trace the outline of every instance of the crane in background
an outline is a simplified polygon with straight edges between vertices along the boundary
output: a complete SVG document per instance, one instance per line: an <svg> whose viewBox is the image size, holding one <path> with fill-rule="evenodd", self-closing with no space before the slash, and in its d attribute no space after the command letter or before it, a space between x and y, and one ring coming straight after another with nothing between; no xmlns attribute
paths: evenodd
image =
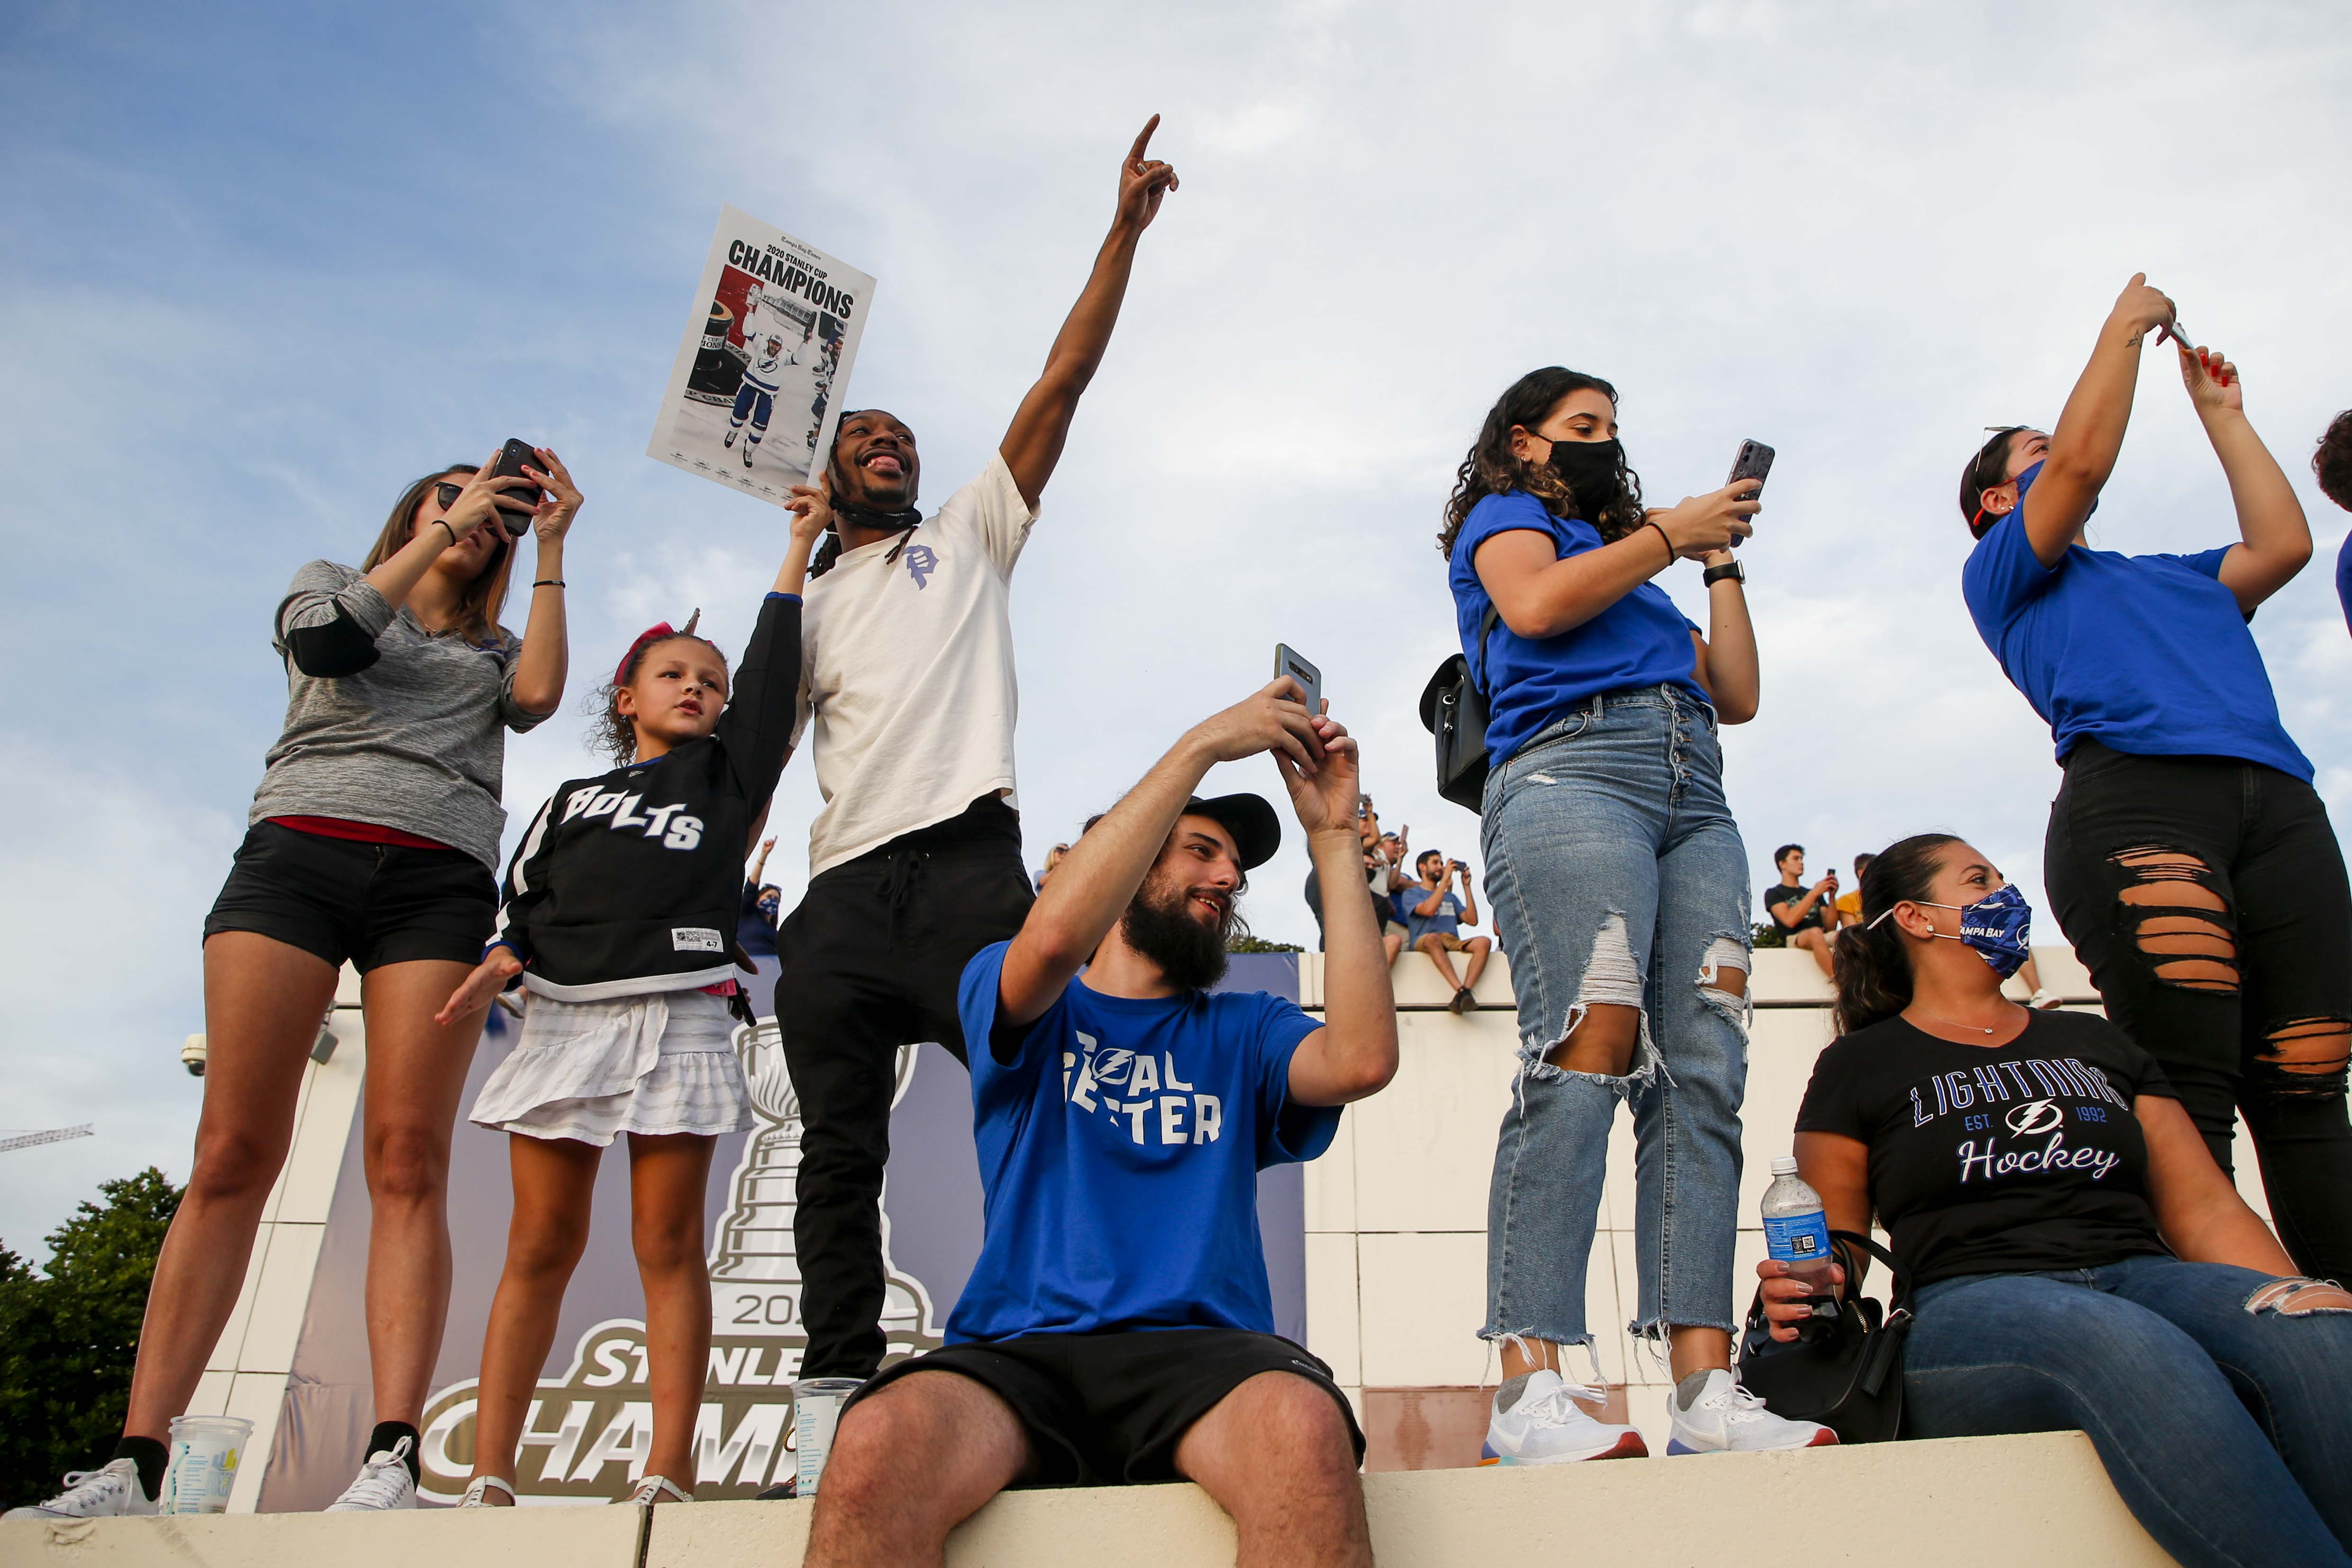
<svg viewBox="0 0 2352 1568"><path fill-rule="evenodd" d="M0 1153L38 1145L61 1142L94 1134L94 1123L46 1130L16 1133L13 1135L0 1135ZM6 1134L9 1130L0 1129L0 1134Z"/></svg>

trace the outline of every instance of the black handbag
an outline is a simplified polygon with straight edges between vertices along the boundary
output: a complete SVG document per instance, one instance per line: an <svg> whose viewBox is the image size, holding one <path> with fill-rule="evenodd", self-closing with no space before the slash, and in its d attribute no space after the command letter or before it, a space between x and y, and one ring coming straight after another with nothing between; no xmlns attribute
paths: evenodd
<svg viewBox="0 0 2352 1568"><path fill-rule="evenodd" d="M1467 659L1458 652L1439 665L1422 694L1419 706L1421 720L1434 737L1437 789L1442 798L1476 812L1482 810L1483 794L1489 768L1486 737L1489 704ZM1481 623L1478 645L1479 665L1485 665L1487 639L1499 615L1491 604Z"/></svg>
<svg viewBox="0 0 2352 1568"><path fill-rule="evenodd" d="M1739 1381L1777 1416L1828 1425L1844 1444L1893 1440L1899 1435L1903 1403L1902 1350L1911 1322L1909 1273L1890 1252L1864 1235L1833 1229L1832 1242L1862 1249L1887 1265L1895 1281L1891 1303L1882 1321L1880 1302L1854 1294L1850 1284L1833 1321L1817 1318L1799 1341L1785 1343L1771 1340L1760 1288L1749 1309L1740 1344ZM1849 1281L1856 1271L1848 1264Z"/></svg>

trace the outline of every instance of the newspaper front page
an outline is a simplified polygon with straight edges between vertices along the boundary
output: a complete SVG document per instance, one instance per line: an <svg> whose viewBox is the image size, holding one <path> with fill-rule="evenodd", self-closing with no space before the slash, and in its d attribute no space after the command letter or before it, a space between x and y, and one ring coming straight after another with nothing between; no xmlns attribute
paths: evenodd
<svg viewBox="0 0 2352 1568"><path fill-rule="evenodd" d="M685 335L656 420L647 455L781 507L829 450L877 280L816 248L730 205L723 207Z"/></svg>

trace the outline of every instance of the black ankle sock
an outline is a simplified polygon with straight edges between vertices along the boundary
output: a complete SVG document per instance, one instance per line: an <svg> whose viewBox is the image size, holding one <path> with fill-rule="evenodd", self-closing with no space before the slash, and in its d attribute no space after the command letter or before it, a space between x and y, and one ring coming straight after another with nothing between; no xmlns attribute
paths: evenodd
<svg viewBox="0 0 2352 1568"><path fill-rule="evenodd" d="M366 1456L393 1451L403 1437L411 1440L411 1446L404 1461L414 1481L421 1479L418 1455L419 1434L416 1427L405 1422L386 1421L376 1423L364 1450Z"/></svg>
<svg viewBox="0 0 2352 1568"><path fill-rule="evenodd" d="M153 1438L126 1435L120 1438L108 1461L127 1458L134 1461L143 1491L150 1501L158 1500L167 1460L167 1450L164 1444Z"/></svg>

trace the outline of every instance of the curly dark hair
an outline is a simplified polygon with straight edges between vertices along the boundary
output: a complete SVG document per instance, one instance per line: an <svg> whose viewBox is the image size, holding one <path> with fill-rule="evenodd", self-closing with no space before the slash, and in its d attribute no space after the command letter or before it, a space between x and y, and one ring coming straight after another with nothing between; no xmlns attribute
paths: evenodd
<svg viewBox="0 0 2352 1568"><path fill-rule="evenodd" d="M1927 900L1949 846L1962 841L1955 835L1933 832L1911 836L1877 852L1861 876L1861 921L1839 931L1833 950L1835 998L1832 1023L1838 1034L1852 1033L1901 1012L1912 1000L1913 977L1898 929L1880 917L1899 902Z"/></svg>
<svg viewBox="0 0 2352 1568"><path fill-rule="evenodd" d="M2337 414L2328 426L2313 456L2313 468L2321 491L2339 507L2352 511L2352 409Z"/></svg>
<svg viewBox="0 0 2352 1568"><path fill-rule="evenodd" d="M595 717L590 732L591 744L609 754L619 767L636 760L637 740L633 721L617 711L617 694L634 681L646 658L654 649L679 641L695 641L709 648L719 661L722 670L729 669L725 654L715 643L687 630L636 645L616 674L618 678L601 686L591 695L592 712Z"/></svg>
<svg viewBox="0 0 2352 1568"><path fill-rule="evenodd" d="M2033 427L2023 425L2011 425L1998 428L1974 455L1962 473L1959 494L1959 509L1974 538L1981 538L1999 519L1979 517L1985 491L2007 483L2010 445L2013 435Z"/></svg>
<svg viewBox="0 0 2352 1568"><path fill-rule="evenodd" d="M1615 405L1619 398L1612 385L1599 378L1554 365L1528 372L1506 391L1486 414L1477 439L1457 471L1457 483L1447 504L1436 546L1449 559L1470 512L1485 497L1523 490L1538 498L1553 517L1578 516L1593 526L1605 542L1613 542L1643 526L1643 509L1639 476L1619 458L1619 495L1600 506L1600 516L1589 515L1550 465L1525 463L1512 452L1511 434L1515 427L1535 432L1564 398L1580 390L1598 390Z"/></svg>

